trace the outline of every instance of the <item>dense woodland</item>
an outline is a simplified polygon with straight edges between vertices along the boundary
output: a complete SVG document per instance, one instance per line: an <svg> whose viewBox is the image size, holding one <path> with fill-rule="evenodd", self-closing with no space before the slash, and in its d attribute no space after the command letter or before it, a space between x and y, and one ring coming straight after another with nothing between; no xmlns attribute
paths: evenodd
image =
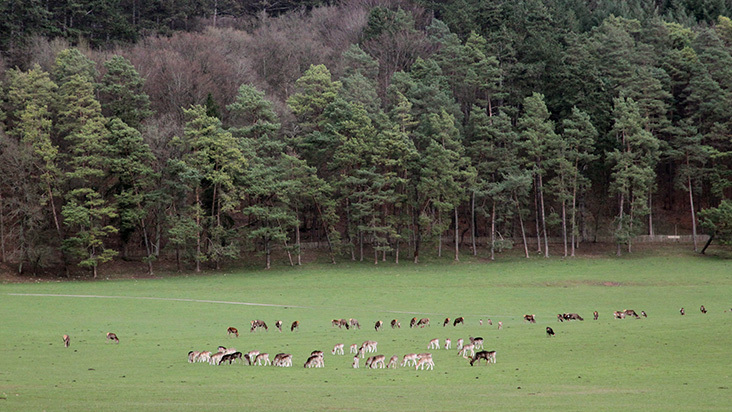
<svg viewBox="0 0 732 412"><path fill-rule="evenodd" d="M724 239L732 224L732 6L725 0L500 0L408 1L404 0L282 1L185 0L150 2L135 0L8 1L0 5L0 260L25 272L53 270L62 275L85 268L94 276L111 260L146 261L151 274L160 259L178 262L178 268L201 270L253 255L269 268L273 251L290 264L301 264L302 244L318 242L332 258L419 261L420 254L483 253L491 259L509 247L536 254L574 256L582 242L611 239L617 254L632 252L636 235L693 234L695 250L701 231Z"/></svg>

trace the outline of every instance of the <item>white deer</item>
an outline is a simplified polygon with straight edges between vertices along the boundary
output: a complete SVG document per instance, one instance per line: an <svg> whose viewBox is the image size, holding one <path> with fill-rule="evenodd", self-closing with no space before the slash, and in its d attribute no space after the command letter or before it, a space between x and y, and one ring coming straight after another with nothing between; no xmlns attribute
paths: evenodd
<svg viewBox="0 0 732 412"><path fill-rule="evenodd" d="M433 339L429 342L428 349L439 349L439 339L435 338L436 339Z"/></svg>
<svg viewBox="0 0 732 412"><path fill-rule="evenodd" d="M417 354L413 353L402 356L404 357L402 361L401 366L410 366L411 363L414 367L417 363Z"/></svg>
<svg viewBox="0 0 732 412"><path fill-rule="evenodd" d="M333 349L332 352L333 355L338 354L344 355L344 344L342 343L338 343L340 344L336 344Z"/></svg>
<svg viewBox="0 0 732 412"><path fill-rule="evenodd" d="M447 350L451 348L451 340L449 339L445 339L445 349Z"/></svg>

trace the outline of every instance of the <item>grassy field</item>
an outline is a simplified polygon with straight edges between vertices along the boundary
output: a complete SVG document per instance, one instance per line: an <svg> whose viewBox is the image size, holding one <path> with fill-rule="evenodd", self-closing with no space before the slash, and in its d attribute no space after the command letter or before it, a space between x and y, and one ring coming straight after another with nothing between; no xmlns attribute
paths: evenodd
<svg viewBox="0 0 732 412"><path fill-rule="evenodd" d="M732 265L728 260L686 256L658 256L637 258L509 261L490 263L432 263L424 265L314 264L302 268L250 271L193 277L181 276L158 279L0 285L0 410L345 410L452 411L478 409L515 410L732 410L732 363L729 353L732 339L732 291ZM333 344L378 340L379 353L389 356L425 351L431 338L467 339L470 335L484 337L486 349L498 350L497 365L471 367L455 350L432 350L435 370L351 368L352 356L330 355ZM189 350L213 350L219 345L294 355L293 368L189 364L186 358ZM303 369L303 363L312 350L326 350L324 369ZM612 311L625 309L646 310L647 319L612 320ZM358 318L361 330L340 330L329 325L332 318ZM273 327L276 319L301 322L300 331L278 333ZM556 322L557 312L577 312L586 318L584 322ZM407 327L411 317L430 317L432 325L421 330ZM270 326L269 332L248 332L251 319L264 319ZM442 327L443 318L465 316L466 325ZM237 339L226 335L227 326L238 327L243 335ZM120 336L119 345L104 339L109 330ZM522 314L536 314L537 324L523 323ZM376 333L373 328L375 320L384 320L386 328ZM71 335L71 348L63 348L61 335ZM392 330L387 324L397 317L403 328ZM545 326L552 326L557 336L546 338ZM592 321L592 310L600 312L599 321ZM698 309L703 303L709 311L705 316ZM679 307L686 307L686 316L680 316Z"/></svg>

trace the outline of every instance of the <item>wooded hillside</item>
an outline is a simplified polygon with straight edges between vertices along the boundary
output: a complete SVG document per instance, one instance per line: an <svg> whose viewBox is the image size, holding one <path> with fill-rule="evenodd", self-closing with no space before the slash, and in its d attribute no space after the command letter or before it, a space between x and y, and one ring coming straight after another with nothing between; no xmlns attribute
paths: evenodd
<svg viewBox="0 0 732 412"><path fill-rule="evenodd" d="M726 241L732 187L732 11L727 1L585 1L581 0L457 1L178 1L149 4L137 0L44 2L11 0L0 5L0 175L0 261L15 264L20 271L82 267L96 275L100 265L114 259L143 259L152 274L156 259L175 259L182 268L214 267L257 250L268 268L273 249L286 251L292 264L299 264L302 242L323 242L332 256L345 255L355 259L418 261L421 252L442 254L445 243L455 258L482 248L493 259L499 251L512 247L549 256L549 242L559 242L562 255L573 256L578 243L610 236L619 253L632 251L634 237L643 234L692 234L696 242L699 209L708 209L704 228Z"/></svg>

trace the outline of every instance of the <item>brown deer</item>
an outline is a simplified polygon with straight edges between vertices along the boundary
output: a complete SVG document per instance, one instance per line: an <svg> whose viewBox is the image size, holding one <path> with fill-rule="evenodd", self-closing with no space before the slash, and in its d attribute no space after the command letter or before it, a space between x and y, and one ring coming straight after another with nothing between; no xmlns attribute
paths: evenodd
<svg viewBox="0 0 732 412"><path fill-rule="evenodd" d="M275 357L273 363L271 363L275 366L282 367L291 367L292 365L292 354L278 353Z"/></svg>
<svg viewBox="0 0 732 412"><path fill-rule="evenodd" d="M268 353L261 353L257 355L257 356L252 362L253 365L256 362L257 365L262 365L263 363L263 366L271 365L272 362L270 361Z"/></svg>
<svg viewBox="0 0 732 412"><path fill-rule="evenodd" d="M387 368L396 368L398 367L399 359L397 355L393 355L390 359L389 364L388 362Z"/></svg>
<svg viewBox="0 0 732 412"><path fill-rule="evenodd" d="M431 340L430 341L427 349L438 349L440 348L439 343L439 339L436 338Z"/></svg>
<svg viewBox="0 0 732 412"><path fill-rule="evenodd" d="M298 321L294 321L291 325L291 332L298 328L299 331L300 322Z"/></svg>
<svg viewBox="0 0 732 412"><path fill-rule="evenodd" d="M228 327L227 332L227 336L234 334L238 339L239 335L237 328L233 327Z"/></svg>
<svg viewBox="0 0 732 412"><path fill-rule="evenodd" d="M535 315L534 314L528 315L530 314L527 314L523 316L524 320L530 323L536 323L535 319Z"/></svg>
<svg viewBox="0 0 732 412"><path fill-rule="evenodd" d="M480 360L481 359L487 360L486 361L486 365L488 365L488 363L495 363L496 361L496 351L479 351L474 355L470 361L470 365L473 366L475 362Z"/></svg>
<svg viewBox="0 0 732 412"><path fill-rule="evenodd" d="M503 323L501 322L503 321L499 321L498 324L498 330L502 330Z"/></svg>
<svg viewBox="0 0 732 412"><path fill-rule="evenodd" d="M412 328L416 326L418 319L415 317L411 319L410 324L410 328Z"/></svg>
<svg viewBox="0 0 732 412"><path fill-rule="evenodd" d="M472 357L473 356L475 355L475 345L471 343L471 344L464 345L458 352L458 355L463 357L467 359L467 353L470 352Z"/></svg>
<svg viewBox="0 0 732 412"><path fill-rule="evenodd" d="M447 326L446 325L450 323L450 318L448 317L447 316L443 322L443 327Z"/></svg>
<svg viewBox="0 0 732 412"><path fill-rule="evenodd" d="M463 348L464 342L463 338L459 338L457 342L457 350L461 350Z"/></svg>
<svg viewBox="0 0 732 412"><path fill-rule="evenodd" d="M252 321L251 322L251 327L250 332L254 332L255 331L259 328L263 328L267 331L268 331L268 327L264 321L260 320L254 320Z"/></svg>
<svg viewBox="0 0 732 412"><path fill-rule="evenodd" d="M552 328L550 327L546 327L546 329L547 337L551 337L555 335L555 334Z"/></svg>
<svg viewBox="0 0 732 412"><path fill-rule="evenodd" d="M375 323L375 330L378 332L381 328L383 325L383 321L379 320Z"/></svg>
<svg viewBox="0 0 732 412"><path fill-rule="evenodd" d="M701 313L706 314L707 312L707 311L704 305L701 305L700 309Z"/></svg>
<svg viewBox="0 0 732 412"><path fill-rule="evenodd" d="M396 328L400 328L400 323L397 319L393 319L391 322L391 325L392 329Z"/></svg>
<svg viewBox="0 0 732 412"><path fill-rule="evenodd" d="M63 342L65 347L69 347L70 345L70 339L69 335L65 335L67 334L63 335Z"/></svg>
<svg viewBox="0 0 732 412"><path fill-rule="evenodd" d="M412 353L410 354L404 355L402 361L401 366L410 366L411 362L412 366L416 366L418 357L416 353Z"/></svg>
<svg viewBox="0 0 732 412"><path fill-rule="evenodd" d="M461 316L461 317L456 318L453 322L453 326L456 326L458 324L464 324L464 317ZM482 319L481 321L481 326L482 324Z"/></svg>
<svg viewBox="0 0 732 412"><path fill-rule="evenodd" d="M349 329L349 325L347 320L345 319L333 319L331 323L332 323L332 326L338 326L339 328L346 327L346 329Z"/></svg>
<svg viewBox="0 0 732 412"><path fill-rule="evenodd" d="M380 368L384 368L386 367L385 362L385 355L376 355L369 358L366 363L366 366L372 369L379 367ZM371 362L368 361L370 360Z"/></svg>
<svg viewBox="0 0 732 412"><path fill-rule="evenodd" d="M417 326L424 327L430 325L430 319L428 318L422 318L417 322Z"/></svg>
<svg viewBox="0 0 732 412"><path fill-rule="evenodd" d="M354 368L359 368L359 358L358 356L354 356L352 366Z"/></svg>
<svg viewBox="0 0 732 412"><path fill-rule="evenodd" d="M420 357L415 366L415 370L420 369L424 369L429 370L434 368L434 363L432 358L431 356L429 357Z"/></svg>
<svg viewBox="0 0 732 412"><path fill-rule="evenodd" d="M482 349L484 341L482 337L474 337L476 338L471 337L469 338L472 344L474 345L475 349Z"/></svg>
<svg viewBox="0 0 732 412"><path fill-rule="evenodd" d="M338 343L340 344L336 344L333 349L332 352L333 355L338 354L344 355L344 344L342 343Z"/></svg>
<svg viewBox="0 0 732 412"><path fill-rule="evenodd" d="M626 313L623 311L614 311L614 318L617 319L623 319L626 317Z"/></svg>
<svg viewBox="0 0 732 412"><path fill-rule="evenodd" d="M598 320L599 315L597 311L595 311L594 310L593 315L594 320Z"/></svg>
<svg viewBox="0 0 732 412"><path fill-rule="evenodd" d="M685 315L685 311L683 307L679 309L681 310L679 311L682 316Z"/></svg>
<svg viewBox="0 0 732 412"><path fill-rule="evenodd" d="M278 332L282 332L282 328L283 322L281 320L277 320L275 323L275 327L280 331Z"/></svg>
<svg viewBox="0 0 732 412"><path fill-rule="evenodd" d="M349 353L354 353L358 354L358 345L356 344L352 344L351 346L350 344L350 349Z"/></svg>
<svg viewBox="0 0 732 412"><path fill-rule="evenodd" d="M106 339L109 340L119 343L119 340L116 334L111 332L108 332L106 335Z"/></svg>
<svg viewBox="0 0 732 412"><path fill-rule="evenodd" d="M360 325L357 319L350 318L349 321L350 326L353 328L355 328L360 329Z"/></svg>

